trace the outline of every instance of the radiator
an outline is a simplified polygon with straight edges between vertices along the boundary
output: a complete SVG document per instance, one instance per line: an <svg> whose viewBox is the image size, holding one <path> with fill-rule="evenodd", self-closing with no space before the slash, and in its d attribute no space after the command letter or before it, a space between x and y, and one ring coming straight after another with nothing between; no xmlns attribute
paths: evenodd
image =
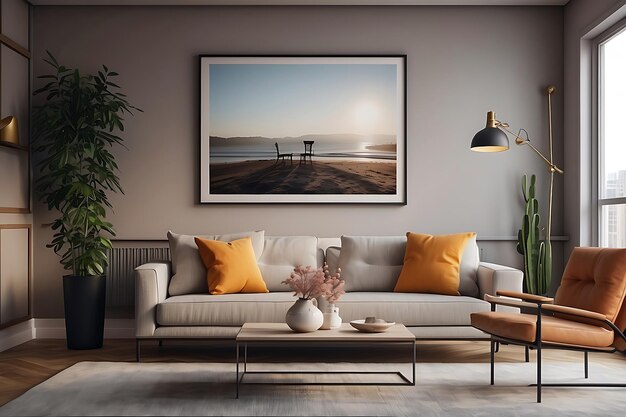
<svg viewBox="0 0 626 417"><path fill-rule="evenodd" d="M170 259L170 253L169 248L163 247L159 248L137 247L120 247L109 250L109 264L105 271L107 282L106 305L109 307L130 307L134 306L134 281L133 274L136 267L149 262Z"/></svg>

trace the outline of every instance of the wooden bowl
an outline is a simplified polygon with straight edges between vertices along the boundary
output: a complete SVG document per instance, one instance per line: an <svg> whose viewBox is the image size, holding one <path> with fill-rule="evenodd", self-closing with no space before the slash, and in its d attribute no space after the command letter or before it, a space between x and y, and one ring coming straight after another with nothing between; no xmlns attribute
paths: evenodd
<svg viewBox="0 0 626 417"><path fill-rule="evenodd" d="M379 333L387 331L388 329L396 324L395 322L391 322L379 321L371 323L366 323L364 319L360 319L358 320L354 320L350 322L351 326L358 330L362 332L373 333Z"/></svg>

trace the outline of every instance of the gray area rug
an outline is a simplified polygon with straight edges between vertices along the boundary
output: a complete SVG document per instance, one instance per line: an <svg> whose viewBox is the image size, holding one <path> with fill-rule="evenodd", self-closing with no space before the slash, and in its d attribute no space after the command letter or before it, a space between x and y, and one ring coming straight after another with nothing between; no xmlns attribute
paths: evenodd
<svg viewBox="0 0 626 417"><path fill-rule="evenodd" d="M138 363L82 362L71 367L42 383L0 409L1 416L40 415L232 415L277 416L327 415L461 416L622 416L626 407L626 389L545 388L543 404L535 404L535 388L525 386L534 382L535 363L500 363L496 365L496 386L489 386L489 364L417 364L417 385L413 387L384 386L243 386L239 400L235 398L235 364L215 363ZM410 364L358 364L336 363L307 364L291 363L287 364L251 364L248 370L400 370L410 377ZM544 382L580 382L584 380L582 363L544 363ZM626 382L626 368L591 363L591 379L609 382ZM381 375L349 377L334 375L333 380L369 381ZM322 376L269 376L277 380L326 379ZM249 381L260 378L267 380L268 376L251 375Z"/></svg>

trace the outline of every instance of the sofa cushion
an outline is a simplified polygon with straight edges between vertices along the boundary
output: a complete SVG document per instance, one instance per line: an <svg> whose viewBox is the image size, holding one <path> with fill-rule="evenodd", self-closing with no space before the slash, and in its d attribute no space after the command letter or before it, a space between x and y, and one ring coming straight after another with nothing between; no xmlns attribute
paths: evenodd
<svg viewBox="0 0 626 417"><path fill-rule="evenodd" d="M206 275L207 271L200 257L193 235L183 235L174 233L169 231L167 235L170 248L170 254L172 262L172 276L169 287L169 294L173 296L178 295L198 293L208 293L208 287ZM225 235L200 235L201 238L224 241L228 242L250 236L257 261L263 252L264 235L264 231L256 231Z"/></svg>
<svg viewBox="0 0 626 417"><path fill-rule="evenodd" d="M290 292L272 292L268 293L248 293L217 295L201 294L170 297L157 306L157 324L162 325L185 326L213 325L218 326L240 326L247 322L284 322L287 310L292 306L296 299Z"/></svg>
<svg viewBox="0 0 626 417"><path fill-rule="evenodd" d="M458 326L468 326L470 322L470 314L474 312L489 311L490 307L489 303L472 297L428 294L382 292L353 292L345 294L337 304L340 315L344 322L374 316L409 326L435 326L439 325ZM198 326L202 325L225 326L240 326L246 322L284 322L286 313L296 299L287 291L262 294L192 295L170 297L157 306L157 324L168 326Z"/></svg>
<svg viewBox="0 0 626 417"><path fill-rule="evenodd" d="M477 281L477 272L479 264L479 250L476 241L476 236L472 236L467 242L460 264L460 280L459 291L461 295L475 297L479 297L479 289ZM387 250L393 248L393 254L389 257L395 259L396 265L388 265L387 274L388 282L394 281L389 286L392 292L403 265L403 261L406 245L406 237L394 237L394 239L402 241L401 245L395 244L395 240L389 240L390 244ZM351 264L353 256L357 263L357 265L366 262L354 248L360 245L360 239L379 239L382 237L358 237L360 238L350 237L353 242L351 258L344 254L342 270L342 279L346 280L347 291L354 291L349 285L346 275L352 279L360 279L354 276L350 272L353 268ZM329 246L326 251L326 260L332 273L339 267L339 260L343 248L335 246ZM382 265L378 265L377 269L385 271L385 269ZM366 287L361 291L374 291ZM367 248L367 242L363 243Z"/></svg>
<svg viewBox="0 0 626 417"><path fill-rule="evenodd" d="M207 269L207 279L210 294L249 293L267 293L268 291L258 266L250 238L248 237L227 242L205 239L196 236L195 240L204 265Z"/></svg>
<svg viewBox="0 0 626 417"><path fill-rule="evenodd" d="M476 233L465 233L436 236L409 232L407 236L406 250L403 267L394 289L395 292L405 292L428 293L451 295L459 295L460 275L460 262L469 238L474 237Z"/></svg>
<svg viewBox="0 0 626 417"><path fill-rule="evenodd" d="M337 266L341 269L341 278L345 280L345 291L392 291L395 285L403 264L404 253L406 245L406 237L388 236L361 236L357 237L351 236L341 236L341 249Z"/></svg>
<svg viewBox="0 0 626 417"><path fill-rule="evenodd" d="M291 291L289 287L280 283L289 277L295 267L299 265L316 267L320 266L319 253L317 245L317 238L313 236L288 236L284 237L266 237L264 250L258 262L263 278L269 291Z"/></svg>

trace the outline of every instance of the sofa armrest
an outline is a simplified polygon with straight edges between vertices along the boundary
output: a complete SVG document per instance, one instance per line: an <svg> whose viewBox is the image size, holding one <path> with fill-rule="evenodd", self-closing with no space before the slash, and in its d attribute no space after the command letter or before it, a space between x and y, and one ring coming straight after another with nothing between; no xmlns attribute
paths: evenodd
<svg viewBox="0 0 626 417"><path fill-rule="evenodd" d="M156 306L167 298L167 291L171 273L171 263L167 261L143 264L135 269L135 319L136 337L148 337L153 336L156 326Z"/></svg>
<svg viewBox="0 0 626 417"><path fill-rule="evenodd" d="M497 292L501 290L521 293L523 284L523 272L517 269L492 263L480 262L477 274L480 294L480 298L484 299L485 294L497 296Z"/></svg>

